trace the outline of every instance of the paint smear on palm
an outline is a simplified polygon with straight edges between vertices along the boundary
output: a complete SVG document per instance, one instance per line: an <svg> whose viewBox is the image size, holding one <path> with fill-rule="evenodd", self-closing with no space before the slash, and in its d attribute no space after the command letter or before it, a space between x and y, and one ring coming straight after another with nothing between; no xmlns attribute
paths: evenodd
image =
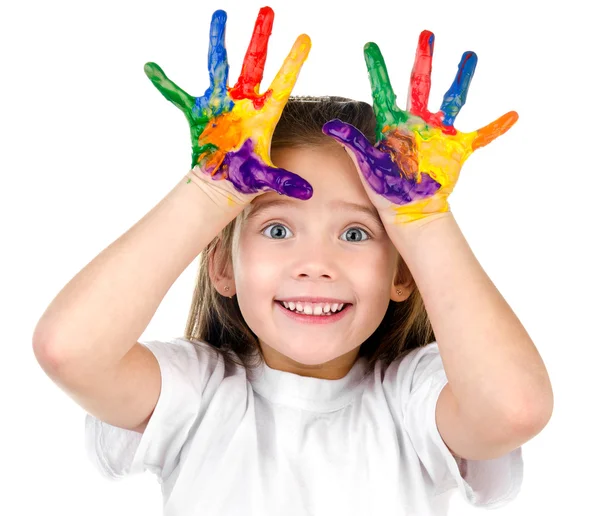
<svg viewBox="0 0 600 516"><path fill-rule="evenodd" d="M191 97L167 78L156 64L146 72L160 92L184 112L190 124L193 150L192 159L192 169L199 169L214 180L228 180L241 193L248 194L271 189L285 195L301 199L312 197L312 188L309 183L299 176L288 171L274 167L269 156L270 143L273 132L310 49L310 39L305 35L299 36L270 87L265 93L260 94L259 89L263 74L268 42L271 33L274 14L271 8L265 7L259 11L251 41L244 60L240 76L235 86L227 87L227 81L229 68L224 40L226 17L225 11L216 11L211 22L209 56L210 86L202 97Z"/></svg>
<svg viewBox="0 0 600 516"><path fill-rule="evenodd" d="M432 114L427 108L431 84L431 67L434 37L430 31L423 31L420 36L411 77L407 111L398 109L383 57L375 43L365 44L365 56L372 88L373 106L377 121L377 143L373 147L357 128L338 121L326 123L323 130L351 149L366 181L374 191L392 203L397 222L409 222L449 210L447 198L457 182L462 165L474 150L489 143L505 132L516 122L518 115L514 112L507 113L488 126L470 133L461 133L454 128L454 119L464 104L477 61L474 52L465 52L462 57L455 80L445 95L440 111Z"/></svg>

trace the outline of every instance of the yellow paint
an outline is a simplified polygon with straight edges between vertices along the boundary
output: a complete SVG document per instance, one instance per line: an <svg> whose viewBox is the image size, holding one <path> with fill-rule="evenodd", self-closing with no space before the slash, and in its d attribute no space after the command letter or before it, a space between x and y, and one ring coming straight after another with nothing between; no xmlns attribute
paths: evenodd
<svg viewBox="0 0 600 516"><path fill-rule="evenodd" d="M247 98L236 100L231 111L223 114L208 124L199 137L199 145L211 144L216 146L218 150L212 150L199 156L199 161L205 170L211 171L212 176L216 173L226 154L237 150L250 138L254 144L254 150L267 166L274 166L270 158L270 148L272 136L283 109L290 95L301 68L309 53L311 46L311 39L305 34L299 36L267 92L268 97L261 108L257 109L251 99ZM258 85L255 92L258 96Z"/></svg>
<svg viewBox="0 0 600 516"><path fill-rule="evenodd" d="M407 121L406 125L401 126L395 131L400 131L414 138L416 149L416 155L413 160L418 163L418 170L416 174L417 181L421 182L421 174L426 173L442 185L437 192L429 198L415 201L409 204L400 206L394 204L391 208L394 213L394 221L398 223L405 223L423 219L437 213L449 212L449 205L447 199L457 183L461 168L469 156L478 148L483 147L508 130L518 120L517 112L509 112L490 124L481 129L468 133L459 132L455 135L444 134L441 129L426 125L422 121L415 123L415 119Z"/></svg>

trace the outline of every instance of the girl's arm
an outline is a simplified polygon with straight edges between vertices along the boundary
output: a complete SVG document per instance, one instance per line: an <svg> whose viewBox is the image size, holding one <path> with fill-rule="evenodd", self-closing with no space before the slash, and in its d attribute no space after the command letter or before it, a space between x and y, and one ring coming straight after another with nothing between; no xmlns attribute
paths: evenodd
<svg viewBox="0 0 600 516"><path fill-rule="evenodd" d="M312 187L302 178L288 171L273 166L269 155L271 136L310 49L310 39L305 35L299 36L265 94L258 93L265 63L267 47L274 16L271 8L260 9L238 81L232 88L228 86L228 64L225 43L226 12L219 10L213 14L210 30L208 61L210 85L203 97L192 97L169 79L156 63L147 63L144 70L159 92L184 113L190 126L193 161L190 175L195 181L183 180L152 210L130 230L100 254L61 291L41 317L34 334L34 347L54 361L93 361L101 367L118 362L134 344L148 324L163 298L176 279L207 244L256 197L266 191L275 191L283 195L304 199L312 197Z"/></svg>
<svg viewBox="0 0 600 516"><path fill-rule="evenodd" d="M423 300L434 331L448 380L445 390L440 396L436 415L441 434L451 449L466 458L483 459L502 455L516 448L536 435L547 423L553 410L553 396L549 376L539 353L522 324L478 262L450 211L424 224L416 226L386 226L387 233L409 267Z"/></svg>
<svg viewBox="0 0 600 516"><path fill-rule="evenodd" d="M87 412L99 419L114 426L143 432L158 400L161 390L161 376L158 363L152 352L137 342L169 288L195 257L242 208L236 205L232 206L197 180L199 187L185 177L147 214L128 231L99 254L65 286L48 307L38 323L33 338L34 353L42 368L54 382Z"/></svg>
<svg viewBox="0 0 600 516"><path fill-rule="evenodd" d="M233 87L228 86L228 65L224 41L226 13L219 10L213 14L210 31L209 60L210 85L203 97L193 97L174 84L155 63L146 63L145 72L163 96L183 111L190 125L193 161L191 172L174 187L169 194L132 228L103 251L66 285L43 314L34 332L33 345L37 359L51 378L91 414L113 425L142 431L157 401L161 384L157 361L151 352L137 342L169 288L202 249L257 196L270 191L304 200L312 197L312 186L298 175L273 166L269 154L272 134L310 49L310 38L300 35L265 94L258 94L274 15L269 7L260 10L239 79Z"/></svg>
<svg viewBox="0 0 600 516"><path fill-rule="evenodd" d="M160 303L174 282L201 251L244 207L236 204L230 207L226 197L219 197L206 188L198 188L202 181L195 184L184 177L157 205L129 230L105 249L74 277L59 293L44 312L35 329L33 343L36 355L42 362L56 365L93 363L98 370L106 369L118 363L136 342L153 317Z"/></svg>
<svg viewBox="0 0 600 516"><path fill-rule="evenodd" d="M345 147L356 166L367 194L377 209L389 236L408 266L423 298L438 344L448 382L440 394L436 408L436 421L441 435L451 451L464 458L477 460L498 457L519 446L535 435L547 424L553 410L553 393L545 366L528 334L477 261L459 229L449 207L448 198L457 182L462 165L475 150L488 144L509 129L518 119L516 112L509 112L477 131L463 133L454 128L454 121L464 104L477 61L476 53L468 51L463 54L456 77L437 112L428 111L434 38L430 31L423 31L420 36L411 77L407 110L398 107L381 52L375 43L367 43L364 50L373 96L373 107L377 120L377 142L374 146L355 128L338 120L328 122L322 129Z"/></svg>

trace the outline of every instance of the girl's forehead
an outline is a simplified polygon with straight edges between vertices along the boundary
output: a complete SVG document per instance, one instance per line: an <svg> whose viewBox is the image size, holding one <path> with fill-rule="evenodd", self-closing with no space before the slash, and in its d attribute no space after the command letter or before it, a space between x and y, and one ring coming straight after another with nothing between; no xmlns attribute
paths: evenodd
<svg viewBox="0 0 600 516"><path fill-rule="evenodd" d="M273 157L273 161L276 167L282 168L301 177L310 183L313 188L313 197L307 201L327 200L333 197L346 198L358 202L370 203L369 199L359 178L357 169L352 160L341 146L336 144L335 146L331 145L306 148L281 149ZM264 201L279 195L274 192L266 192ZM264 202L260 197L253 202Z"/></svg>
<svg viewBox="0 0 600 516"><path fill-rule="evenodd" d="M328 144L326 145L319 145L277 149L272 152L272 158L275 165L279 167L288 169L293 168L301 169L306 173L310 174L311 170L329 170L333 173L340 172L348 172L353 166L352 161L340 144Z"/></svg>

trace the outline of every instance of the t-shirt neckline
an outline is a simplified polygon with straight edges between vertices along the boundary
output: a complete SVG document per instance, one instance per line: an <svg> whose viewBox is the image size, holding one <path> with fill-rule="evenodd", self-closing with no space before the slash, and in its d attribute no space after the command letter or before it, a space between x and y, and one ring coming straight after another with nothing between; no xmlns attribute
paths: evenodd
<svg viewBox="0 0 600 516"><path fill-rule="evenodd" d="M332 380L303 376L293 373L274 369L268 366L263 360L260 366L254 369L248 377L254 391L263 397L274 403L311 411L326 412L337 410L347 405L361 392L364 387L366 377L367 363L366 357L359 357L345 376L339 379Z"/></svg>

